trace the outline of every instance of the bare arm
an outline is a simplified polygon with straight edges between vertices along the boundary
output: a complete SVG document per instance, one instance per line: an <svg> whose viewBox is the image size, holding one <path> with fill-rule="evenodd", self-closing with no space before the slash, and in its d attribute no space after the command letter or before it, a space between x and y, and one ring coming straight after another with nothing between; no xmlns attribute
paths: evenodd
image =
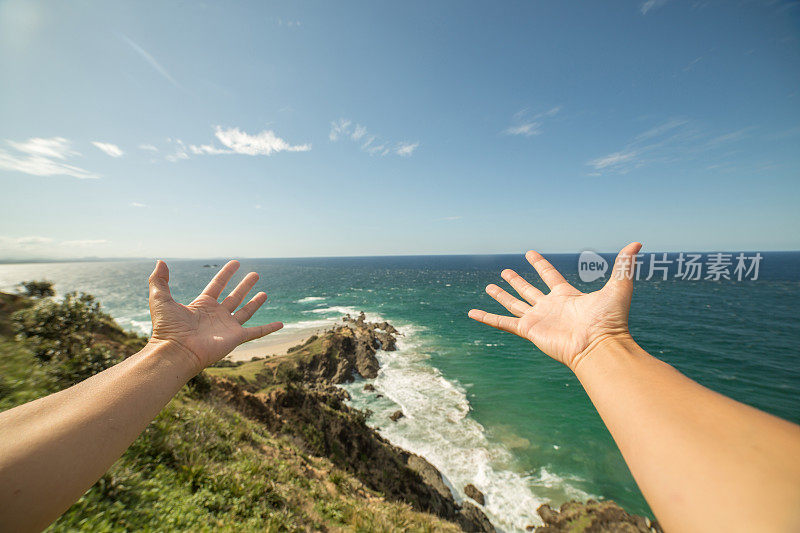
<svg viewBox="0 0 800 533"><path fill-rule="evenodd" d="M150 306L154 329L151 339L145 348L122 362L68 389L0 413L0 531L32 531L44 529L82 495L122 454L148 424L187 381L207 366L219 360L239 344L269 334L283 326L279 323L249 328L242 326L266 300L266 294L260 293L234 314L235 310L257 281L258 276L251 272L221 304L216 301L238 266L236 261L228 263L201 294L187 307L172 300L168 286L169 274L165 263L159 261L150 279Z"/></svg>
<svg viewBox="0 0 800 533"><path fill-rule="evenodd" d="M601 290L585 295L573 287L536 251L526 255L551 291L545 295L509 269L501 274L525 300L517 299L495 285L489 285L486 291L515 316L498 316L478 310L469 311L472 318L530 340L545 353L568 366L576 374L614 438L638 484L660 522L670 532L745 531L784 532L800 530L800 427L711 391L644 351L628 333L628 314L633 288L633 258L642 245L633 242L620 252L608 283Z"/></svg>

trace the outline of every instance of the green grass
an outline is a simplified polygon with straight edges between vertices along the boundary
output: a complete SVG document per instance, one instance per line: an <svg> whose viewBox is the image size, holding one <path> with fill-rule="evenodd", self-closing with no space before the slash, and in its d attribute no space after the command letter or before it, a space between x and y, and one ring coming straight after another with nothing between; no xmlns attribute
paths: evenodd
<svg viewBox="0 0 800 533"><path fill-rule="evenodd" d="M265 364L265 360L261 359L259 360L247 362L235 367L209 367L205 372L211 376L220 377L230 377L240 376L248 381L254 381L256 374L264 368Z"/></svg>
<svg viewBox="0 0 800 533"><path fill-rule="evenodd" d="M107 473L50 527L49 531L396 531L460 531L456 526L429 514L416 512L407 504L387 501L349 473L335 466L329 459L311 455L297 448L289 436L272 434L264 425L244 417L224 401L200 393L201 388L186 387L172 400ZM7 328L0 336L0 412L55 391L57 386L23 341L10 338ZM127 354L143 340L123 332L111 322L97 340ZM212 368L207 371L211 376L240 376L255 380L265 366L265 361L255 361L232 368ZM0 292L0 322L7 326L9 312L28 303L16 300L11 307ZM308 356L309 349L321 349L321 344L291 353L286 359Z"/></svg>

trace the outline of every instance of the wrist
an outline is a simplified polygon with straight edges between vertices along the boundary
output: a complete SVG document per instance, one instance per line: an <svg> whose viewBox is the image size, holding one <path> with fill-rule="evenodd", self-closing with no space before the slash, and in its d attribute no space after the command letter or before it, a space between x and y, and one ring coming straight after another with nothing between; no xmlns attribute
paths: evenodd
<svg viewBox="0 0 800 533"><path fill-rule="evenodd" d="M142 351L145 355L152 357L157 357L169 362L174 366L176 371L187 381L201 372L204 369L197 355L185 346L177 341L154 338L151 337Z"/></svg>
<svg viewBox="0 0 800 533"><path fill-rule="evenodd" d="M627 330L617 332L605 333L598 336L591 341L588 346L573 358L572 363L569 367L573 372L580 379L581 374L585 374L590 367L595 367L597 362L603 359L616 357L620 354L628 354L633 352L637 349L641 350L636 342Z"/></svg>

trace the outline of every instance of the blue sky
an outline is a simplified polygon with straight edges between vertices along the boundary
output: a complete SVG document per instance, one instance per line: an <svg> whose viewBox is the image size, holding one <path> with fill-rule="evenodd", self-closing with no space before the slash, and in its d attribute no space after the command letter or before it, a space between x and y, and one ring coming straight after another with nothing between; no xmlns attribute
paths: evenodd
<svg viewBox="0 0 800 533"><path fill-rule="evenodd" d="M632 240L642 240L646 250L800 250L800 7L797 2L687 2L656 0L632 2L263 2L241 3L155 2L48 2L0 0L0 258L101 256L256 257L549 251L614 250Z"/></svg>

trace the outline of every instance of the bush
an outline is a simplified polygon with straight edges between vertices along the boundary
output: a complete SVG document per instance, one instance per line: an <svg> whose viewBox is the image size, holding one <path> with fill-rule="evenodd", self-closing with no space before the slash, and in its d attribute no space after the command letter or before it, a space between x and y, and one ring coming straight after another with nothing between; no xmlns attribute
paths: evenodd
<svg viewBox="0 0 800 533"><path fill-rule="evenodd" d="M32 307L15 312L11 317L17 334L28 341L38 359L45 362L55 359L67 360L75 357L91 344L92 334L98 330L107 316L100 311L100 306L93 296L82 293L67 293L62 301L42 300Z"/></svg>
<svg viewBox="0 0 800 533"><path fill-rule="evenodd" d="M99 303L90 295L79 293L67 293L62 301L42 300L32 307L15 312L11 318L17 335L23 339L50 376L62 387L68 387L114 365L121 360L121 356L114 353L106 346L94 344L94 335L109 317L101 311Z"/></svg>
<svg viewBox="0 0 800 533"><path fill-rule="evenodd" d="M40 298L55 296L55 291L53 288L53 283L46 280L32 280L20 283L25 292L26 295L33 298Z"/></svg>

